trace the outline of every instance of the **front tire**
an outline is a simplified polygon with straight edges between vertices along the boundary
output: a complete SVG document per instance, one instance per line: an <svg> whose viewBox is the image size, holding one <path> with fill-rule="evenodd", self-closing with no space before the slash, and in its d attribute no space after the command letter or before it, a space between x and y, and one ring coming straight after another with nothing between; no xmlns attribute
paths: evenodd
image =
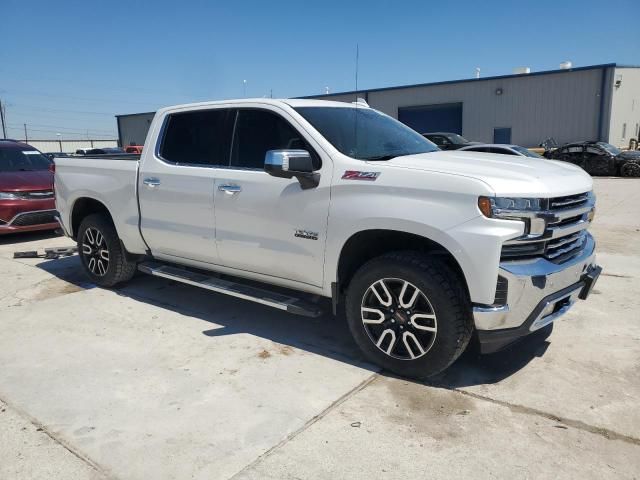
<svg viewBox="0 0 640 480"><path fill-rule="evenodd" d="M88 216L81 222L77 235L78 252L86 274L94 284L103 287L112 287L119 283L129 281L136 272L136 263L129 260L111 220L103 214L93 214Z"/></svg>
<svg viewBox="0 0 640 480"><path fill-rule="evenodd" d="M438 258L417 252L395 252L378 257L366 263L357 271L349 285L346 300L346 314L349 327L356 342L369 360L399 375L415 378L425 378L441 372L453 363L467 347L473 330L470 305L463 281L448 265Z"/></svg>

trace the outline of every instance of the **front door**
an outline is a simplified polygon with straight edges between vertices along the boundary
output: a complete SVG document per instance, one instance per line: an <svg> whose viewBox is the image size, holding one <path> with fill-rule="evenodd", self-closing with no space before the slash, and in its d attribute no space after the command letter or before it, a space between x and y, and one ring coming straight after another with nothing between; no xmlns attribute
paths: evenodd
<svg viewBox="0 0 640 480"><path fill-rule="evenodd" d="M310 144L313 140L291 124L296 121L284 113L265 109L238 109L232 145L230 167L217 170L214 198L216 225L216 240L221 264L228 267L301 282L317 286L322 286L325 241L330 197L331 162L327 157L321 166L321 158ZM297 180L272 177L263 170L265 155L271 149L304 149L310 151L321 175L319 187L303 190Z"/></svg>
<svg viewBox="0 0 640 480"><path fill-rule="evenodd" d="M160 148L145 158L139 176L139 194L142 235L155 257L178 261L182 258L216 264L218 259L215 241L214 191L216 166L227 165L232 124L230 119L234 111L222 109L209 109L170 114L165 121Z"/></svg>

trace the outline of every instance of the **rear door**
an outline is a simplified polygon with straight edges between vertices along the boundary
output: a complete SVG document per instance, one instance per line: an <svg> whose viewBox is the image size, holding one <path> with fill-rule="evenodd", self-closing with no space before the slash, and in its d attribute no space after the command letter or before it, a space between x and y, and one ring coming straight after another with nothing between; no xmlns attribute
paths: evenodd
<svg viewBox="0 0 640 480"><path fill-rule="evenodd" d="M331 160L322 154L312 137L302 130L288 113L278 108L239 108L235 122L230 167L219 170L215 183L216 240L221 264L232 268L296 281L318 286L322 285L328 211L330 199ZM272 177L264 171L265 152L273 149L303 149L310 152L320 174L320 183L317 187L303 190L297 180Z"/></svg>
<svg viewBox="0 0 640 480"><path fill-rule="evenodd" d="M215 240L214 189L216 166L228 164L232 124L232 110L220 108L171 113L165 119L155 152L147 152L139 176L139 196L142 234L154 255L169 260L183 258L210 263L217 263L218 258Z"/></svg>

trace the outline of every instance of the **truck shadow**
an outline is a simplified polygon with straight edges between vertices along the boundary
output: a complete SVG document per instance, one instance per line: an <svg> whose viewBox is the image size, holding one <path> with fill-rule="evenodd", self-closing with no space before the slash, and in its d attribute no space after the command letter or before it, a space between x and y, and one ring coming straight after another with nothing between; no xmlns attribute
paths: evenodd
<svg viewBox="0 0 640 480"><path fill-rule="evenodd" d="M353 341L344 317L326 314L318 318L309 318L292 315L261 305L210 292L169 280L139 274L126 285L114 290L118 295L175 312L179 314L199 319L207 323L201 334L208 338L247 334L271 341L280 346L286 346L333 359L375 372L380 372L378 367L366 361ZM509 349L492 355L479 355L473 344L447 371L422 384L452 389L467 386L496 383L512 375L523 368L533 359L542 355L549 344L546 340L551 329L543 329ZM65 281L86 289L96 287L85 279L77 256L39 262L38 267ZM326 300L326 311L330 312L330 302Z"/></svg>

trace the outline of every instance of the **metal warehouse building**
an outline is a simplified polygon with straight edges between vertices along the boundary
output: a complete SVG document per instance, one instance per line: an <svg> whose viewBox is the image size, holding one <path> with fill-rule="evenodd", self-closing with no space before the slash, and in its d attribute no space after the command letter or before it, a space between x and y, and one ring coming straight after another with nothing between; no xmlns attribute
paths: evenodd
<svg viewBox="0 0 640 480"><path fill-rule="evenodd" d="M360 97L365 99L370 106L398 119L421 133L440 131L458 133L471 140L484 142L513 143L528 147L537 146L546 138L553 137L559 144L584 140L603 140L619 146L627 145L632 137L637 139L640 122L640 67L606 64L593 66L480 78L372 89L305 97L350 102ZM117 116L121 144L143 143L153 113Z"/></svg>

